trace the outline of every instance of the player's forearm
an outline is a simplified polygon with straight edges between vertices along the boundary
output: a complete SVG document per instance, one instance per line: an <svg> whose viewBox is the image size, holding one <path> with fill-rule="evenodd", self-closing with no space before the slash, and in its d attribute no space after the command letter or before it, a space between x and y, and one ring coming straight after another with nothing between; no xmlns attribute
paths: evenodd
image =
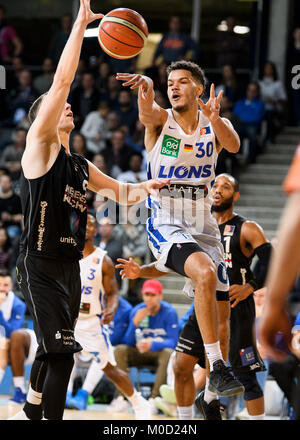
<svg viewBox="0 0 300 440"><path fill-rule="evenodd" d="M140 272L139 277L142 278L158 278L160 277L169 274L166 272L162 272L158 270L155 266L156 263L154 261L153 263L146 265L141 266L140 268Z"/></svg>
<svg viewBox="0 0 300 440"><path fill-rule="evenodd" d="M278 232L278 245L272 255L267 280L267 302L273 306L284 308L288 294L293 285L300 266L300 248L299 244L300 230L300 191L290 196L284 211Z"/></svg>
<svg viewBox="0 0 300 440"><path fill-rule="evenodd" d="M148 190L146 188L146 182L142 182L138 184L122 183L120 183L119 192L117 196L117 202L122 205L126 205L129 206L143 201L146 200L149 194Z"/></svg>
<svg viewBox="0 0 300 440"><path fill-rule="evenodd" d="M60 58L54 78L54 82L58 81L70 86L73 81L78 66L84 34L86 28L86 23L81 19L77 19L74 24L70 35Z"/></svg>
<svg viewBox="0 0 300 440"><path fill-rule="evenodd" d="M234 153L238 153L240 146L240 140L238 134L230 127L223 121L221 116L214 121L212 121L212 126L217 139L221 146L228 151Z"/></svg>

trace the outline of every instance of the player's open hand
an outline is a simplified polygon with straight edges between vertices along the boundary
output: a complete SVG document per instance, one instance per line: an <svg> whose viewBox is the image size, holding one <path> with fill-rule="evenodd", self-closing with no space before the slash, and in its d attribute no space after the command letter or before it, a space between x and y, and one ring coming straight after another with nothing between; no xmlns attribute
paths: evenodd
<svg viewBox="0 0 300 440"><path fill-rule="evenodd" d="M144 183L144 187L147 192L152 195L156 197L158 197L159 193L159 189L160 189L165 186L170 184L170 179L166 179L154 178L156 179L151 179L145 182Z"/></svg>
<svg viewBox="0 0 300 440"><path fill-rule="evenodd" d="M230 286L229 291L229 296L231 303L231 308L234 308L239 302L244 300L245 299L252 293L253 293L253 287L247 283L248 284L242 285L234 284Z"/></svg>
<svg viewBox="0 0 300 440"><path fill-rule="evenodd" d="M210 91L210 97L206 104L203 102L201 98L198 98L198 102L200 106L202 113L212 122L213 122L218 119L221 106L221 102L223 93L223 90L220 91L217 97L215 95L215 89L214 84L211 84Z"/></svg>
<svg viewBox="0 0 300 440"><path fill-rule="evenodd" d="M98 19L104 18L104 14L96 14L91 11L90 4L90 0L80 0L80 8L79 10L77 19L83 20L85 23L87 25L92 22Z"/></svg>
<svg viewBox="0 0 300 440"><path fill-rule="evenodd" d="M116 79L121 81L125 81L121 84L124 86L130 86L130 89L136 89L140 87L141 87L141 91L144 97L146 97L149 91L154 89L153 88L153 83L152 79L144 75L139 74L121 73L117 73L116 75Z"/></svg>
<svg viewBox="0 0 300 440"><path fill-rule="evenodd" d="M132 257L130 257L129 260L121 259L123 258L119 258L116 260L120 263L115 266L117 269L121 269L120 273L122 280L126 278L131 279L135 279L139 277L140 273L140 266L134 261Z"/></svg>

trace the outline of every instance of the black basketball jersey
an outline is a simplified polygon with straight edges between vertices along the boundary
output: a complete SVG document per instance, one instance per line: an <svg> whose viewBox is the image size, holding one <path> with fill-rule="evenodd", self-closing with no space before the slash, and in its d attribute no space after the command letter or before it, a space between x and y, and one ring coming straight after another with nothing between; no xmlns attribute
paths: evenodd
<svg viewBox="0 0 300 440"><path fill-rule="evenodd" d="M243 253L241 249L240 242L241 231L242 225L247 219L236 214L232 219L219 225L219 229L221 234L221 239L224 247L225 255L225 261L230 285L237 284L246 284L249 280L253 279L253 275L250 266L253 258L247 258Z"/></svg>
<svg viewBox="0 0 300 440"><path fill-rule="evenodd" d="M50 170L44 175L35 179L26 179L22 170L21 175L21 200L24 219L24 230L21 237L20 250L34 256L67 260L79 260L82 256L82 252L84 245L87 216L86 191L89 176L87 160L76 154L68 155L62 146L56 160Z"/></svg>

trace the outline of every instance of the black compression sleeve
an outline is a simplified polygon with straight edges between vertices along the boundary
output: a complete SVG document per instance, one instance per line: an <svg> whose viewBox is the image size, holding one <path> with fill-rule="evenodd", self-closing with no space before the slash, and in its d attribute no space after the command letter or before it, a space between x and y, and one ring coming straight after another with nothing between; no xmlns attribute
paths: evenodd
<svg viewBox="0 0 300 440"><path fill-rule="evenodd" d="M258 259L253 269L254 280L259 288L263 287L264 285L268 270L269 263L271 255L272 249L272 245L269 243L265 243L260 246L256 247L254 251L254 255L257 255Z"/></svg>

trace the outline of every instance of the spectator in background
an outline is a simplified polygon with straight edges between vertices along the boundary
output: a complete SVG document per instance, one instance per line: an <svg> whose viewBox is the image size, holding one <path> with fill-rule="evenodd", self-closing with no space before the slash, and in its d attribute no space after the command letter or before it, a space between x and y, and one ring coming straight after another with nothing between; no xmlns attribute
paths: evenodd
<svg viewBox="0 0 300 440"><path fill-rule="evenodd" d="M42 69L43 73L42 74L37 76L33 81L33 85L40 95L48 91L50 88L53 81L55 68L53 62L51 58L46 58L43 60Z"/></svg>
<svg viewBox="0 0 300 440"><path fill-rule="evenodd" d="M118 129L113 132L108 146L102 151L108 170L108 174L112 177L116 178L120 175L122 171L128 170L129 164L129 159L133 151L125 142L125 134L122 130Z"/></svg>
<svg viewBox="0 0 300 440"><path fill-rule="evenodd" d="M109 64L106 62L101 62L99 65L98 72L98 76L96 77L96 81L95 83L98 90L100 94L101 94L105 93L108 87L108 78L111 73Z"/></svg>
<svg viewBox="0 0 300 440"><path fill-rule="evenodd" d="M10 270L12 269L11 264L11 257L10 253L11 243L10 237L9 237L5 228L4 227L0 227L0 270Z"/></svg>
<svg viewBox="0 0 300 440"><path fill-rule="evenodd" d="M239 90L241 87L240 81L239 80L239 84L234 70L231 65L226 65L222 66L222 78L221 83L217 85L215 90L216 96L218 95L221 90L223 90L223 96L227 96L232 102L234 102L240 97L239 94Z"/></svg>
<svg viewBox="0 0 300 440"><path fill-rule="evenodd" d="M13 56L19 56L21 53L23 48L23 44L18 36L14 27L8 24L6 17L6 10L4 6L0 4L0 63L3 64L11 63Z"/></svg>
<svg viewBox="0 0 300 440"><path fill-rule="evenodd" d="M26 309L26 305L21 299L16 296L12 290L13 287L11 275L9 271L0 271L0 327L1 331L0 336L0 384L2 380L8 363L9 339L12 331L24 327L24 318Z"/></svg>
<svg viewBox="0 0 300 440"><path fill-rule="evenodd" d="M134 104L133 97L129 89L124 89L119 92L118 103L119 107L117 111L120 117L120 125L123 126L123 125L128 126L130 135L132 135L134 131L138 117L138 112L137 108Z"/></svg>
<svg viewBox="0 0 300 440"><path fill-rule="evenodd" d="M168 64L166 61L162 61L157 67L156 72L153 76L153 79L154 89L160 92L167 100L167 92L166 94L167 86L167 70Z"/></svg>
<svg viewBox="0 0 300 440"><path fill-rule="evenodd" d="M182 59L186 59L197 62L198 56L198 47L196 42L187 34L181 31L181 17L174 15L169 19L169 31L164 34L155 51L153 58L153 64L159 64L159 58L169 64L174 61Z"/></svg>
<svg viewBox="0 0 300 440"><path fill-rule="evenodd" d="M76 133L72 136L71 143L71 151L78 154L82 155L84 157L89 160L92 160L93 155L89 151L88 152L86 139L84 135L80 133Z"/></svg>
<svg viewBox="0 0 300 440"><path fill-rule="evenodd" d="M119 108L119 101L118 103L120 89L121 89L119 81L116 78L115 74L111 74L108 76L107 83L107 88L100 95L99 100L108 102L109 105L111 109L117 111Z"/></svg>
<svg viewBox="0 0 300 440"><path fill-rule="evenodd" d="M101 101L99 105L97 110L89 113L86 117L80 131L85 137L87 141L87 147L89 151L93 153L97 153L103 150L106 146L107 132L107 128L106 119L109 112L110 108L107 102Z"/></svg>
<svg viewBox="0 0 300 440"><path fill-rule="evenodd" d="M260 88L258 82L250 82L248 85L245 99L238 100L234 106L233 113L242 121L239 134L241 138L245 137L249 138L249 154L248 161L252 163L256 162L256 157L258 153L257 138L265 112L265 106L263 102L260 98Z"/></svg>
<svg viewBox="0 0 300 440"><path fill-rule="evenodd" d="M115 111L110 111L107 116L106 121L106 129L107 133L106 138L107 136L107 140L110 140L114 131L115 131L120 128L120 118L119 114Z"/></svg>
<svg viewBox="0 0 300 440"><path fill-rule="evenodd" d="M25 69L24 63L22 58L20 57L22 56L14 56L12 59L12 64L11 66L12 70L8 70L7 73L7 89L9 90L16 89L19 83L18 79L19 73Z"/></svg>
<svg viewBox="0 0 300 440"><path fill-rule="evenodd" d="M5 174L0 177L0 185L1 189L0 198L0 222L1 226L5 227L9 236L12 238L14 238L20 235L21 231L22 214L21 203L20 197L13 191L12 181L10 176Z"/></svg>
<svg viewBox="0 0 300 440"><path fill-rule="evenodd" d="M38 98L39 94L37 90L33 87L32 82L32 73L28 70L24 69L19 73L18 78L19 83L16 89L12 90L8 96L9 102L10 118L12 125L16 125L24 119L28 112L33 102Z"/></svg>
<svg viewBox="0 0 300 440"><path fill-rule="evenodd" d="M140 153L136 152L133 152L130 157L129 160L129 167L128 171L126 171L120 174L117 178L117 180L124 182L132 183L136 183L147 180L147 172L144 170L142 170L142 165L143 157Z"/></svg>
<svg viewBox="0 0 300 440"><path fill-rule="evenodd" d="M99 102L99 93L95 85L95 80L93 74L89 72L84 72L82 78L81 85L72 90L70 94L70 101L72 106L72 110L74 115L74 121L77 129L80 129L87 115L91 112L97 110Z"/></svg>
<svg viewBox="0 0 300 440"><path fill-rule="evenodd" d="M87 67L85 59L81 58L79 61L78 67L76 72L75 75L73 83L71 85L70 89L70 93L75 89L80 86L81 86L83 74L87 72Z"/></svg>
<svg viewBox="0 0 300 440"><path fill-rule="evenodd" d="M162 284L157 280L148 280L143 283L142 290L142 294L143 302L134 307L131 312L129 325L124 337L126 344L118 345L115 349L115 359L119 368L125 371L132 366L152 365L157 367L155 381L149 401L152 407L153 413L156 413L156 407L153 399L159 395L159 387L166 382L167 370L169 359L176 345L178 338L178 318L177 313L174 307L163 300L163 291ZM119 407L124 406L124 399L120 396L111 403L111 409L116 412L120 411ZM137 328L140 332L140 340L137 340Z"/></svg>
<svg viewBox="0 0 300 440"><path fill-rule="evenodd" d="M274 143L275 137L283 126L285 121L287 97L285 89L282 83L278 78L277 70L275 64L269 61L265 63L263 77L259 82L260 88L260 96L265 104L265 108L266 110L265 115L268 125L267 139Z"/></svg>
<svg viewBox="0 0 300 440"><path fill-rule="evenodd" d="M62 52L71 32L72 26L72 14L64 14L61 18L60 27L53 35L51 39L48 52L48 56L52 59L55 65L57 65L60 58Z"/></svg>
<svg viewBox="0 0 300 440"><path fill-rule="evenodd" d="M112 259L113 263L116 264L119 257L123 254L122 243L118 240L114 238L113 234L115 226L112 221L109 217L102 217L99 222L98 230L100 235L100 238L98 246L102 249L107 251L108 256ZM116 278L120 288L121 283L121 279L120 274L116 271Z"/></svg>
<svg viewBox="0 0 300 440"><path fill-rule="evenodd" d="M217 58L217 66L221 67L225 65L230 65L234 68L241 67L245 67L246 63L248 67L249 62L246 60L247 52L245 42L243 38L238 34L234 32L234 28L236 24L236 21L234 17L231 16L226 18L226 22L227 30L217 32L216 46Z"/></svg>
<svg viewBox="0 0 300 440"><path fill-rule="evenodd" d="M27 130L23 128L17 128L12 136L13 144L6 146L2 153L1 157L0 166L7 168L10 174L13 181L17 180L20 176L21 166L21 161L25 147L26 143Z"/></svg>
<svg viewBox="0 0 300 440"><path fill-rule="evenodd" d="M141 123L139 119L138 118L135 125L135 129L132 135L128 134L125 140L128 145L129 146L135 151L139 153L142 153L145 149L144 144L145 130L145 126Z"/></svg>
<svg viewBox="0 0 300 440"><path fill-rule="evenodd" d="M111 322L108 324L110 340L112 345L115 346L125 342L124 340L124 336L127 330L129 323L129 319L132 308L131 304L127 300L120 296L119 297L119 303L118 308Z"/></svg>

